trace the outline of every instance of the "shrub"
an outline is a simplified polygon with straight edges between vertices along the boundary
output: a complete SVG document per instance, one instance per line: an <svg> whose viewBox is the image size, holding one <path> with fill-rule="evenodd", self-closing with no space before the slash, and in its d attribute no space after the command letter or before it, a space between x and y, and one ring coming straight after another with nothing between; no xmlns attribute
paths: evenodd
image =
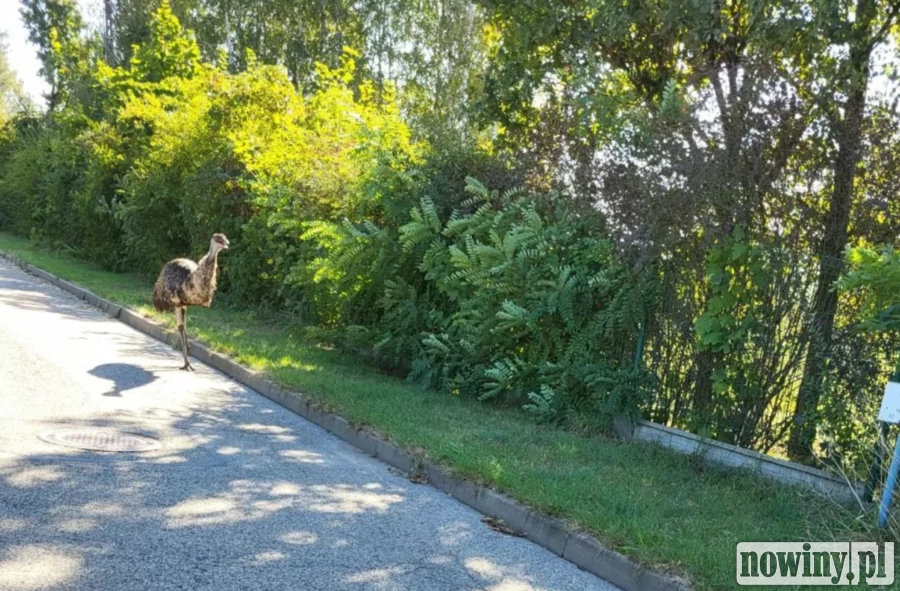
<svg viewBox="0 0 900 591"><path fill-rule="evenodd" d="M305 97L297 91L282 67L258 65L250 55L246 72L230 73L217 66L199 63L196 44L163 2L151 20L147 41L136 49L128 65L112 68L92 53L79 70L79 92L68 95L66 104L32 126L8 127L0 188L0 223L5 228L77 252L108 267L152 274L174 256L197 256L206 250L211 233L221 231L231 236L235 249L223 264L229 267L222 280L223 295L247 303L277 305L327 320L336 316L330 294L311 285L306 269L320 255L317 243L301 239L308 221L326 222L371 214L400 189L408 162L414 162L418 149L400 115L391 87L378 92L371 82L357 78L354 52L347 50L339 68L318 67L316 90Z"/></svg>
<svg viewBox="0 0 900 591"><path fill-rule="evenodd" d="M431 325L423 340L423 354L414 361L414 377L451 393L476 395L481 399L503 398L519 403L528 401L526 408L548 417L571 411L579 413L637 408L639 402L620 389L633 355L636 334L634 305L640 305L638 293L630 289L632 277L615 255L612 244L605 236L598 217L578 218L569 213L559 195L520 195L517 191L491 192L478 182L469 179L470 213L456 212L442 225L432 203L426 199L412 214L413 220L401 228L401 243L407 251L425 245L419 269L447 302L445 314L431 317Z"/></svg>
<svg viewBox="0 0 900 591"><path fill-rule="evenodd" d="M468 199L444 221L432 199L425 197L396 231L369 223L311 224L305 237L317 240L327 254L315 263L319 270L318 281L331 284L335 293L358 303L377 304L376 346L394 366L410 366L410 379L448 393L518 404L548 420L637 409L647 395L647 376L632 367L636 337L636 308L644 305L636 279L616 257L612 243L606 239L599 216L579 218L570 214L559 195L533 195L521 190L490 191L472 178L467 182Z"/></svg>
<svg viewBox="0 0 900 591"><path fill-rule="evenodd" d="M81 244L83 233L74 210L72 195L78 190L82 160L80 151L71 138L78 134L84 123L72 113L66 112L46 121L27 124L17 132L12 140L12 152L3 169L0 201L8 227L21 234L54 247L74 250Z"/></svg>

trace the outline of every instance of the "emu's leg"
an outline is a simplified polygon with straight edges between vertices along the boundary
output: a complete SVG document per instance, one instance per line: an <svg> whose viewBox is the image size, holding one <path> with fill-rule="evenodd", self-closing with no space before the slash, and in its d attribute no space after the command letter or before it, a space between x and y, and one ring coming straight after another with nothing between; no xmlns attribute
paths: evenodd
<svg viewBox="0 0 900 591"><path fill-rule="evenodd" d="M186 308L176 308L176 319L179 333L180 333L182 345L182 351L184 359L184 366L179 369L189 371L194 371L194 369L189 362L188 353L188 344L186 334Z"/></svg>

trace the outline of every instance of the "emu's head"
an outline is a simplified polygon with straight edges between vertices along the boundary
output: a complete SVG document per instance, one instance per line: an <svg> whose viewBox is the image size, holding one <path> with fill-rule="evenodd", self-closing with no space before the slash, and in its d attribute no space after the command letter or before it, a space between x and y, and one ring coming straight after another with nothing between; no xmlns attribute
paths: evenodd
<svg viewBox="0 0 900 591"><path fill-rule="evenodd" d="M210 252L216 253L223 249L228 249L230 245L229 241L225 235L220 233L215 233L212 237L210 245Z"/></svg>

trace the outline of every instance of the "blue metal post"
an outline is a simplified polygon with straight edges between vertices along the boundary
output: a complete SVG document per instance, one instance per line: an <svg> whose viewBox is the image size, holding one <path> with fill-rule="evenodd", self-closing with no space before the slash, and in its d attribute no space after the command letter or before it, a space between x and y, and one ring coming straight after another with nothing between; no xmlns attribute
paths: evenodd
<svg viewBox="0 0 900 591"><path fill-rule="evenodd" d="M863 495L863 500L868 503L873 501L875 489L881 484L883 476L883 454L886 447L888 438L890 431L890 424L879 421L880 429L874 445L873 458Z"/></svg>
<svg viewBox="0 0 900 591"><path fill-rule="evenodd" d="M893 458L889 470L886 483L882 491L879 508L878 523L878 527L882 529L886 527L888 520L892 498L897 482L900 471L900 437L898 437L895 445Z"/></svg>
<svg viewBox="0 0 900 591"><path fill-rule="evenodd" d="M883 529L887 525L892 499L898 478L898 472L900 472L900 434L895 441L894 455L889 470L887 480L881 494L879 508L878 527ZM896 382L900 382L900 364L899 362L890 381ZM886 434L886 429L881 433Z"/></svg>

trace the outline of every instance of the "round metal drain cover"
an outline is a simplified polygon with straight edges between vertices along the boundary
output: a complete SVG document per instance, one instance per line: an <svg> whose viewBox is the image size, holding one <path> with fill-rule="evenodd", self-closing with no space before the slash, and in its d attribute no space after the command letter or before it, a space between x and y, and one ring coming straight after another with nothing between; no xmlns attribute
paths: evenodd
<svg viewBox="0 0 900 591"><path fill-rule="evenodd" d="M162 446L159 441L150 438L137 435L109 430L95 429L62 429L43 433L38 437L42 440L53 444L85 450L113 452L144 452L158 449Z"/></svg>

